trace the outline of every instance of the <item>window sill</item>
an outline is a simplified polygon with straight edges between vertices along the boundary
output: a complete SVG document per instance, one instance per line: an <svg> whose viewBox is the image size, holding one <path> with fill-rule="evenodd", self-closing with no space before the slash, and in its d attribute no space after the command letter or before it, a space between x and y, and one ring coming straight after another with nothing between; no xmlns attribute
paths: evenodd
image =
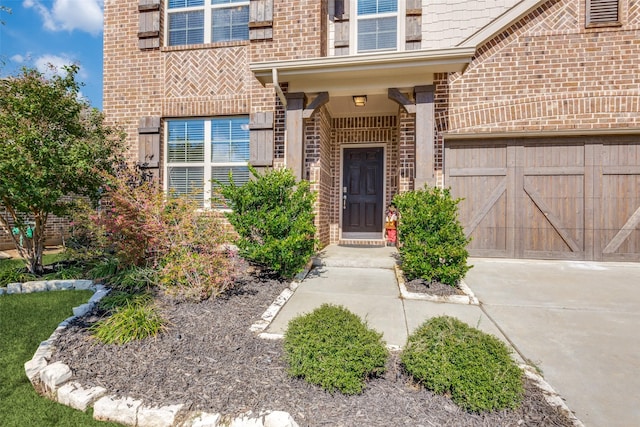
<svg viewBox="0 0 640 427"><path fill-rule="evenodd" d="M197 44L186 45L168 46L164 46L160 48L161 52L167 52L182 51L191 50L210 49L227 48L232 47L249 46L250 42L249 40L238 40L240 41L219 42L215 43Z"/></svg>
<svg viewBox="0 0 640 427"><path fill-rule="evenodd" d="M617 21L615 22L591 23L585 24L585 28L590 30L593 29L616 29L622 27L623 25L621 22Z"/></svg>

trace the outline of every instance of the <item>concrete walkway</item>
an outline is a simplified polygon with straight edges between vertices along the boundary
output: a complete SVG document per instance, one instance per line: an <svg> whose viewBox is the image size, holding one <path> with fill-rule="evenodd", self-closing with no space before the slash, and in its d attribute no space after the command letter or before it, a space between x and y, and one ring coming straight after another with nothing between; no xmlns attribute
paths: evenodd
<svg viewBox="0 0 640 427"><path fill-rule="evenodd" d="M343 305L367 321L369 326L381 332L388 345L402 347L408 335L427 319L444 314L454 316L511 344L523 358L534 363L541 369L546 380L565 398L568 405L587 426L640 426L640 374L640 263L605 263L534 261L494 259L469 259L473 266L464 280L480 300L481 306L439 303L401 299L393 270L397 257L396 248L374 247L369 248L329 246L316 259L317 266L298 288L267 329L268 333L283 334L288 321L325 303Z"/></svg>
<svg viewBox="0 0 640 427"><path fill-rule="evenodd" d="M393 247L351 247L329 246L314 260L317 265L299 287L272 322L266 332L276 334L284 334L289 320L301 314L310 312L324 303L342 305L362 318L374 329L382 333L387 345L394 347L402 347L406 342L408 335L429 318L445 314L454 316L476 327L503 338L498 330L478 306L434 303L423 301L401 299L393 268L397 261L397 250Z"/></svg>

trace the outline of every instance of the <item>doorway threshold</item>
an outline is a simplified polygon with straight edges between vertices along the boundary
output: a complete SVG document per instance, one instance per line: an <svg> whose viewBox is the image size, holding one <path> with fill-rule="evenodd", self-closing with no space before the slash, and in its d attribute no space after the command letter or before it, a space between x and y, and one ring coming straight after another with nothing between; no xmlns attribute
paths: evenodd
<svg viewBox="0 0 640 427"><path fill-rule="evenodd" d="M383 237L381 232L343 232L341 237L337 245L344 246L385 246L386 242Z"/></svg>

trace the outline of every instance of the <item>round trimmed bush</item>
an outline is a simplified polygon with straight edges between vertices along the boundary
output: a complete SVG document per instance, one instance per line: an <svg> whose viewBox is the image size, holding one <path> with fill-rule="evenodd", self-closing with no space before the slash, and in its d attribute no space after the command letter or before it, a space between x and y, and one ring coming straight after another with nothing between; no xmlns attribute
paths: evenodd
<svg viewBox="0 0 640 427"><path fill-rule="evenodd" d="M384 373L388 352L382 340L382 334L368 328L360 318L343 307L324 303L320 308L291 320L284 338L285 357L289 365L289 374L294 377L299 377L330 392L337 390L348 395L363 393L367 378L374 377Z"/></svg>
<svg viewBox="0 0 640 427"><path fill-rule="evenodd" d="M523 395L523 373L510 356L511 351L498 339L451 317L443 316L430 319L417 329L408 339L407 345L401 356L401 361L407 372L427 388L438 394L450 394L453 400L462 408L471 412L478 412L516 408L520 405Z"/></svg>

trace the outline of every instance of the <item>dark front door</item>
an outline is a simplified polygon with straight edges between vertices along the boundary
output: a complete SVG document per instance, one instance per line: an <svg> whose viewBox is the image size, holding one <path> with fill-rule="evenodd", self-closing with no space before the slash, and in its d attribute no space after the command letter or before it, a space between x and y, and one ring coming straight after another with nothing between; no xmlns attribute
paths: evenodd
<svg viewBox="0 0 640 427"><path fill-rule="evenodd" d="M343 232L382 232L383 210L383 147L379 148L352 148L344 149L343 164Z"/></svg>

